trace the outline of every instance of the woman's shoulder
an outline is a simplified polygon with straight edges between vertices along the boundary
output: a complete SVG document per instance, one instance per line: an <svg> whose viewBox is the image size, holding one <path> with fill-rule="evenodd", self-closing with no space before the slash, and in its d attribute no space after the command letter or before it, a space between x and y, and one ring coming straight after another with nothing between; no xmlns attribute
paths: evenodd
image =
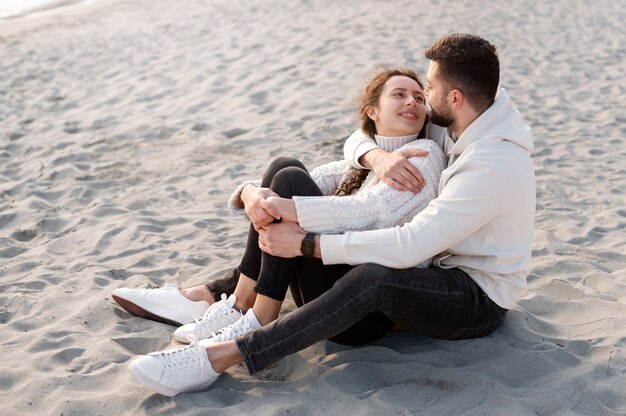
<svg viewBox="0 0 626 416"><path fill-rule="evenodd" d="M397 149L398 150L408 149L425 150L438 152L442 152L442 151L438 144L434 141L430 139L427 138L423 139L419 139L408 143L404 145Z"/></svg>

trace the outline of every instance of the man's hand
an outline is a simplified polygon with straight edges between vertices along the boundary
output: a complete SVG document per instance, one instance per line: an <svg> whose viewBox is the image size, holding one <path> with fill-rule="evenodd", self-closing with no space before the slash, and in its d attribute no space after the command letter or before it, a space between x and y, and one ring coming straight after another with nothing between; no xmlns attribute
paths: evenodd
<svg viewBox="0 0 626 416"><path fill-rule="evenodd" d="M242 190L241 199L244 204L245 212L252 223L257 229L267 224L271 223L276 219L281 219L279 211L266 199L271 196L279 196L269 188L264 188L248 185Z"/></svg>
<svg viewBox="0 0 626 416"><path fill-rule="evenodd" d="M303 255L300 250L302 241L306 235L306 231L301 228L297 223L286 221L281 223L269 224L257 230L259 233L259 246L261 250L271 255L279 257L291 258Z"/></svg>
<svg viewBox="0 0 626 416"><path fill-rule="evenodd" d="M423 177L417 168L406 159L412 157L424 157L428 155L428 151L413 149L405 149L400 152L394 152L390 153L380 149L373 149L362 156L361 161L362 164L372 169L377 177L394 189L401 191L409 191L417 194L426 185Z"/></svg>

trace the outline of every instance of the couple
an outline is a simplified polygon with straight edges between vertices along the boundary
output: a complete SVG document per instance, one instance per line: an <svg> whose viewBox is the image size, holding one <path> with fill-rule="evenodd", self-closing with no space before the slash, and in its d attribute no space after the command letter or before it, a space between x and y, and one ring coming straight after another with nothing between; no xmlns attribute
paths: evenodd
<svg viewBox="0 0 626 416"><path fill-rule="evenodd" d="M208 387L225 369L243 362L253 374L286 356L325 339L355 346L376 340L395 327L440 339L461 339L484 336L497 329L525 285L534 224L535 193L531 135L503 89L498 90L499 64L494 45L475 35L457 34L442 38L425 51L430 61L425 90L411 70L383 71L366 88L361 109L362 129L349 138L344 148L345 157L356 168L344 169L345 162L333 162L308 173L296 160L280 159L271 164L259 186L244 183L231 198L230 205L244 209L252 224L244 257L235 276L212 285L187 289L115 290L114 299L132 314L183 325L175 331L175 337L191 346L140 357L129 364L132 375L145 386L167 396ZM288 286L299 309L276 319ZM430 123L426 123L424 94L431 105ZM215 303L220 292L231 293L236 279L234 294ZM449 158L444 170L442 148Z"/></svg>

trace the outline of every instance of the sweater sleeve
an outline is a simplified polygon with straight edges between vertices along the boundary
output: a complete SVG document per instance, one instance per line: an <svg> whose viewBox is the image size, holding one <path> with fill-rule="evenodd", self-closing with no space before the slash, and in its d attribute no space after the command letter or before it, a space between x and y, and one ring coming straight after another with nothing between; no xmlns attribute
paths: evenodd
<svg viewBox="0 0 626 416"><path fill-rule="evenodd" d="M229 198L228 202L228 206L233 213L245 215L244 205L241 199L241 195L243 188L247 185L253 185L257 187L261 186L261 180L248 180L240 184L233 192Z"/></svg>
<svg viewBox="0 0 626 416"><path fill-rule="evenodd" d="M359 163L359 158L371 150L379 148L374 139L372 138L361 130L356 130L346 141L343 150L345 159L352 167L360 169L367 169Z"/></svg>
<svg viewBox="0 0 626 416"><path fill-rule="evenodd" d="M385 228L397 225L401 225L410 220L419 212L424 209L437 194L440 175L444 168L444 155L440 148L432 141L422 140L403 146L403 148L416 148L429 150L430 154L426 158L418 157L408 159L422 172L427 184L420 193L403 192L395 190L383 182L376 179L361 188L356 194L348 196L313 197L294 197L299 222L300 226L308 231L319 233L339 233L354 230L361 230Z"/></svg>
<svg viewBox="0 0 626 416"><path fill-rule="evenodd" d="M310 174L315 183L316 183L324 195L333 195L346 171L350 168L346 161L342 160L340 161L336 161L316 167L312 170Z"/></svg>
<svg viewBox="0 0 626 416"><path fill-rule="evenodd" d="M405 268L412 267L446 250L474 233L499 214L502 196L502 188L497 176L488 166L477 163L468 163L464 168L459 170L450 178L441 191L440 195L408 223L400 227L366 231L351 232L341 235L321 235L320 248L324 264L360 264L371 262L394 268Z"/></svg>

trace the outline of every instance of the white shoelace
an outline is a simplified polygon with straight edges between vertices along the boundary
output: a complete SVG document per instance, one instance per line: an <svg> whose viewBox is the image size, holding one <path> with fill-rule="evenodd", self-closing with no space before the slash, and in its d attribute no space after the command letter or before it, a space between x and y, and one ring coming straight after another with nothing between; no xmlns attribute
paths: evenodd
<svg viewBox="0 0 626 416"><path fill-rule="evenodd" d="M192 368L198 366L200 369L200 378L203 378L204 368L204 357L202 349L197 339L194 335L187 335L191 345L175 350L157 353L168 371L169 372L179 371L185 368Z"/></svg>
<svg viewBox="0 0 626 416"><path fill-rule="evenodd" d="M221 296L221 301L213 305L207 311L203 316L195 320L195 328L194 333L196 338L201 339L206 338L201 335L202 328L210 323L209 317L220 316L225 316L232 312L232 308L228 306L226 302L227 298L226 294L222 293Z"/></svg>
<svg viewBox="0 0 626 416"><path fill-rule="evenodd" d="M208 320L209 315L214 315L214 311L218 315L226 315L231 308L228 307L226 303L227 298L226 294L222 293L221 296L221 300L210 307L207 310L200 318L195 319L196 325L200 324L204 321Z"/></svg>
<svg viewBox="0 0 626 416"><path fill-rule="evenodd" d="M214 342L222 342L232 340L249 332L251 328L250 324L245 314L242 319L230 325L219 331L212 333L210 337L212 338Z"/></svg>

